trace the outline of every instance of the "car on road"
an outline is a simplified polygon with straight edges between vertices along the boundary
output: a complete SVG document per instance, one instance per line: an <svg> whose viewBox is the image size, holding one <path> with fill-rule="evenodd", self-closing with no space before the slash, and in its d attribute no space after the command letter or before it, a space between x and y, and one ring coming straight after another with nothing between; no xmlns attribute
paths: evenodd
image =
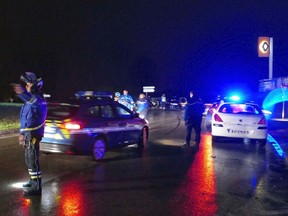
<svg viewBox="0 0 288 216"><path fill-rule="evenodd" d="M174 96L173 96L169 98L168 98L165 105L165 109L168 110L181 110L182 108L182 106L178 97Z"/></svg>
<svg viewBox="0 0 288 216"><path fill-rule="evenodd" d="M71 99L66 102L52 102L48 103L48 112L45 127L44 136L40 144L40 151L46 154L55 153L85 155L92 155L95 160L101 160L109 149L122 147L136 143L141 149L146 143L148 138L149 130L148 122L146 120L139 118L138 114L134 113L124 106L114 101L109 97L79 97L81 98Z"/></svg>
<svg viewBox="0 0 288 216"><path fill-rule="evenodd" d="M256 142L257 141L261 146L265 146L267 137L267 122L265 117L260 106L254 103L228 102L223 102L213 109L212 117L211 132L213 141L217 141L221 138L246 138Z"/></svg>
<svg viewBox="0 0 288 216"><path fill-rule="evenodd" d="M204 111L202 115L205 116L207 116L207 114L210 109L213 105L214 104L209 103L205 103L204 106Z"/></svg>
<svg viewBox="0 0 288 216"><path fill-rule="evenodd" d="M205 121L206 129L211 130L212 118L213 115L216 111L219 106L220 105L225 102L224 101L225 100L219 101L218 101L211 104L210 103L208 108L205 104L205 111L203 112L203 116L205 116Z"/></svg>

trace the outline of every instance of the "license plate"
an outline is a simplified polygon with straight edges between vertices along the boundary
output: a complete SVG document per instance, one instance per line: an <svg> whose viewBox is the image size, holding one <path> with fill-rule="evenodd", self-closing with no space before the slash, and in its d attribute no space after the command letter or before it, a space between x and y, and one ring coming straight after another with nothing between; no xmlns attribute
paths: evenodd
<svg viewBox="0 0 288 216"><path fill-rule="evenodd" d="M241 130L231 129L227 129L227 132L233 134L249 134L249 131L247 130Z"/></svg>

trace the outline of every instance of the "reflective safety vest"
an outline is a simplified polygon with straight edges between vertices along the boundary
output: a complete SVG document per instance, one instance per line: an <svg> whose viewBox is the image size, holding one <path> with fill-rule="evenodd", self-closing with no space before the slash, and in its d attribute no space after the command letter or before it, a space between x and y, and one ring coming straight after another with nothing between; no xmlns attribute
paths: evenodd
<svg viewBox="0 0 288 216"><path fill-rule="evenodd" d="M47 105L45 99L42 94L38 93L34 94L29 93L25 91L21 94L17 95L24 101L24 104L21 109L20 114L20 133L24 135L29 133L35 136L43 136L44 132L45 118L46 120L47 110Z"/></svg>

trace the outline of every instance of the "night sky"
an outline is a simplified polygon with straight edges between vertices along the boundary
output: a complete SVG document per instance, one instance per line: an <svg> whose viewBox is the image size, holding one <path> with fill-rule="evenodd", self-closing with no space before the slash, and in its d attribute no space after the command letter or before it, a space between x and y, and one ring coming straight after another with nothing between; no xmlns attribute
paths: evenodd
<svg viewBox="0 0 288 216"><path fill-rule="evenodd" d="M9 83L18 81L20 74L26 71L32 71L44 79L45 87L45 92L50 94L56 99L68 97L78 90L122 91L125 87L135 98L141 92L144 85L153 85L157 88L155 95L165 93L169 95L187 96L190 90L198 91L205 101L225 92L239 89L253 92L258 90L258 80L268 78L268 58L257 58L257 41L259 36L268 36L274 38L274 77L288 76L288 0L258 0L188 0L184 1L178 0L142 0L81 0L35 1L1 0L0 5L0 34L1 50L0 67L1 73L0 86L0 100L11 97L11 90Z"/></svg>

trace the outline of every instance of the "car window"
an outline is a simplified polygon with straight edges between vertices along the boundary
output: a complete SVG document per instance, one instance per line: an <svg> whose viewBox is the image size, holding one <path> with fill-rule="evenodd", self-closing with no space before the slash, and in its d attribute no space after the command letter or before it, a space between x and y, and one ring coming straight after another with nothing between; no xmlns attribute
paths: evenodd
<svg viewBox="0 0 288 216"><path fill-rule="evenodd" d="M130 112L124 108L119 106L116 106L116 109L119 117L122 118L127 118L125 119L130 118L132 117L132 116Z"/></svg>
<svg viewBox="0 0 288 216"><path fill-rule="evenodd" d="M71 106L67 105L68 106L62 105L49 105L48 103L47 119L56 119L61 120L74 117L76 114L79 108L80 107L75 106Z"/></svg>
<svg viewBox="0 0 288 216"><path fill-rule="evenodd" d="M94 117L99 118L100 116L100 107L98 106L92 106L94 107L89 107L85 113L85 115Z"/></svg>
<svg viewBox="0 0 288 216"><path fill-rule="evenodd" d="M110 118L115 118L115 113L113 111L112 107L109 105L104 105L100 106L101 119L102 118L107 118L112 119Z"/></svg>
<svg viewBox="0 0 288 216"><path fill-rule="evenodd" d="M219 108L219 112L221 113L225 113L242 114L252 114L257 115L262 114L260 107L256 106L258 105L250 104L224 104Z"/></svg>
<svg viewBox="0 0 288 216"><path fill-rule="evenodd" d="M226 105L222 105L219 109L219 112L222 113L233 113L233 107L229 104L224 104Z"/></svg>

